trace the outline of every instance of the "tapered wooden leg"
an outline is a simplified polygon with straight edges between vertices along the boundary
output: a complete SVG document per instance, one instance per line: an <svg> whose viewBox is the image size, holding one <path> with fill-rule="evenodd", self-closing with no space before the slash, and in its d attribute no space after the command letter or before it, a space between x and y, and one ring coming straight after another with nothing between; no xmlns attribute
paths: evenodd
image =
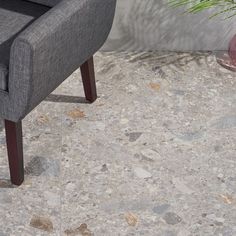
<svg viewBox="0 0 236 236"><path fill-rule="evenodd" d="M83 83L85 94L86 99L91 102L94 102L97 98L96 86L95 77L94 66L93 57L92 57L89 59L80 67L82 76Z"/></svg>
<svg viewBox="0 0 236 236"><path fill-rule="evenodd" d="M16 185L21 185L24 180L24 173L23 154L23 150L22 129L22 125L21 120L17 123L11 121L5 120L5 125L6 137L8 156L10 172L11 182Z"/></svg>

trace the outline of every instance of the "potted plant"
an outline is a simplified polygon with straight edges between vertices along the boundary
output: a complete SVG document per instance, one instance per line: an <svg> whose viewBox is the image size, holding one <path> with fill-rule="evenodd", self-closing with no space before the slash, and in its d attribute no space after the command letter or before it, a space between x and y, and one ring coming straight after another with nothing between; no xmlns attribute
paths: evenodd
<svg viewBox="0 0 236 236"><path fill-rule="evenodd" d="M225 19L230 18L235 16L236 18L236 0L170 0L170 4L175 7L186 6L187 8L186 12L191 13L197 13L204 10L212 8L216 8L216 13L209 17L211 18L219 15L224 14ZM235 35L230 42L229 45L228 53L220 53L216 54L217 60L220 64L228 69L235 71L236 71L236 35Z"/></svg>

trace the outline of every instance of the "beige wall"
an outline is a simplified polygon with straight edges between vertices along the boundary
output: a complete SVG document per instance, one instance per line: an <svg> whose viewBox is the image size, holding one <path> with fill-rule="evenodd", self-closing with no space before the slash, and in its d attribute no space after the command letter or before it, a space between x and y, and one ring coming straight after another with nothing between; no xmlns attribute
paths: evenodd
<svg viewBox="0 0 236 236"><path fill-rule="evenodd" d="M230 39L236 32L236 17L233 19L224 21L220 18L208 19L209 12L193 15L188 14L182 15L183 9L172 9L167 4L168 0L117 0L118 2L115 20L111 34L104 48L106 50L136 51L141 50L213 50L222 50L227 49L227 46Z"/></svg>

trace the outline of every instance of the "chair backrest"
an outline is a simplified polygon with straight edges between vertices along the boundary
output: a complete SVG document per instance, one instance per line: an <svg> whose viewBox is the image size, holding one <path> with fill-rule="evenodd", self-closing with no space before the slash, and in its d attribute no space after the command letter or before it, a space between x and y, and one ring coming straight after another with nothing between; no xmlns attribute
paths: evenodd
<svg viewBox="0 0 236 236"><path fill-rule="evenodd" d="M48 6L52 7L53 6L54 6L62 0L27 0L33 2L34 2Z"/></svg>

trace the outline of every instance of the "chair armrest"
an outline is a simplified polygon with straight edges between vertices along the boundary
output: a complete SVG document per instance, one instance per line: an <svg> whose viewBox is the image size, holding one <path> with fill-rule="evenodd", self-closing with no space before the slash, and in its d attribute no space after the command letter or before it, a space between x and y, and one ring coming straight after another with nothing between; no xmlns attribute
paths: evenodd
<svg viewBox="0 0 236 236"><path fill-rule="evenodd" d="M36 106L58 86L72 73L101 47L107 38L111 28L114 16L116 0L63 0L33 23L16 38L11 48L10 63L9 86L9 96L15 101L14 105L20 110L17 115L18 119L22 118Z"/></svg>

